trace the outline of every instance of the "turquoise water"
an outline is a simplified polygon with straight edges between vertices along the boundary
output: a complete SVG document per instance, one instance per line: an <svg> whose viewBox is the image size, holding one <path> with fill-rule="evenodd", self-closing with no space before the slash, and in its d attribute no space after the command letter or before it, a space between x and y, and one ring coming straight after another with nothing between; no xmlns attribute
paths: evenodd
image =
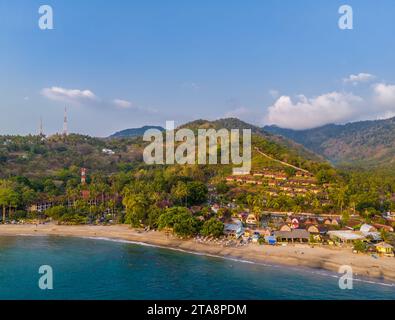
<svg viewBox="0 0 395 320"><path fill-rule="evenodd" d="M338 279L332 273L284 267L259 265L153 247L112 241L58 237L0 237L0 299L395 299L395 287L358 281L354 281L354 290L339 290ZM51 265L54 275L53 290L40 290L38 286L39 275L38 270L41 265Z"/></svg>

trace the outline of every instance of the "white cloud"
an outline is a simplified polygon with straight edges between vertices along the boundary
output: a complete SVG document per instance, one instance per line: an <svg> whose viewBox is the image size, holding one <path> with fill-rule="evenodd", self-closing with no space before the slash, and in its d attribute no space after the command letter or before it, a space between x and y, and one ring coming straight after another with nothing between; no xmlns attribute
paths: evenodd
<svg viewBox="0 0 395 320"><path fill-rule="evenodd" d="M389 108L390 110L395 111L395 85L390 85L383 83L378 83L373 85L374 97L374 101L378 104L383 107Z"/></svg>
<svg viewBox="0 0 395 320"><path fill-rule="evenodd" d="M275 124L281 127L295 129L305 129L312 128L331 123L341 123L351 120L358 115L363 99L350 93L332 92L308 99L305 95L298 95L296 103L288 96L281 96L273 105L269 107L265 122L269 124Z"/></svg>
<svg viewBox="0 0 395 320"><path fill-rule="evenodd" d="M344 83L350 83L356 85L359 83L372 81L375 77L374 75L367 73L360 73L356 75L352 74L345 78L343 80Z"/></svg>
<svg viewBox="0 0 395 320"><path fill-rule="evenodd" d="M126 100L120 99L114 99L113 102L115 105L119 107L124 109L131 108L133 106L131 102Z"/></svg>
<svg viewBox="0 0 395 320"><path fill-rule="evenodd" d="M45 97L52 100L58 101L62 101L72 103L80 103L84 101L95 100L99 99L92 91L88 90L71 89L67 89L60 87L54 86L50 88L45 88L41 90L41 94Z"/></svg>

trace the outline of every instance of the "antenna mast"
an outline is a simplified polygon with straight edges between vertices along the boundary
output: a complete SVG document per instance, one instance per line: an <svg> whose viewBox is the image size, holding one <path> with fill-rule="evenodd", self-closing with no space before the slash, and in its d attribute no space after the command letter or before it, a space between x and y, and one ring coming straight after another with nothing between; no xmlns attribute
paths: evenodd
<svg viewBox="0 0 395 320"><path fill-rule="evenodd" d="M68 135L68 131L67 118L67 107L65 107L64 112L63 130L63 135L66 136Z"/></svg>
<svg viewBox="0 0 395 320"><path fill-rule="evenodd" d="M39 133L40 136L44 136L43 129L43 124L42 117L40 117L40 120Z"/></svg>

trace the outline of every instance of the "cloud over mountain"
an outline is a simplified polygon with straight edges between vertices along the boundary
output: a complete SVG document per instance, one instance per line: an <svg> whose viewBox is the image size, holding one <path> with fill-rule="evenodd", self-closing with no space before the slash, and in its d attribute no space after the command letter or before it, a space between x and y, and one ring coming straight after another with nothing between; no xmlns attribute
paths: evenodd
<svg viewBox="0 0 395 320"><path fill-rule="evenodd" d="M335 123L344 122L353 119L358 112L359 106L364 102L362 98L351 93L331 92L313 98L309 98L300 94L295 102L288 96L281 96L273 105L269 107L266 117L265 122L269 124L275 124L281 127L295 129L305 129L312 128L329 123Z"/></svg>

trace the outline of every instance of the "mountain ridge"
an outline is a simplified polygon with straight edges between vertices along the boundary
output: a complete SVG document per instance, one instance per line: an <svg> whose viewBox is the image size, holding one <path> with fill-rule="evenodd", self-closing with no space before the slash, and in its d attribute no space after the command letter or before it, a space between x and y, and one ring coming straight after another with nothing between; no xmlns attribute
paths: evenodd
<svg viewBox="0 0 395 320"><path fill-rule="evenodd" d="M368 120L349 123L343 125L339 124L328 124L317 128L302 130L298 130L286 129L275 126L265 126L263 129L273 134L282 136L301 144L308 149L323 156L333 163L339 166L347 166L352 165L370 168L376 167L395 166L395 117L381 120Z"/></svg>
<svg viewBox="0 0 395 320"><path fill-rule="evenodd" d="M145 126L134 128L130 128L118 131L109 136L108 138L119 138L134 137L138 137L143 135L146 130L153 129L157 129L161 131L162 131L166 130L162 127L160 126L147 125L143 125Z"/></svg>

